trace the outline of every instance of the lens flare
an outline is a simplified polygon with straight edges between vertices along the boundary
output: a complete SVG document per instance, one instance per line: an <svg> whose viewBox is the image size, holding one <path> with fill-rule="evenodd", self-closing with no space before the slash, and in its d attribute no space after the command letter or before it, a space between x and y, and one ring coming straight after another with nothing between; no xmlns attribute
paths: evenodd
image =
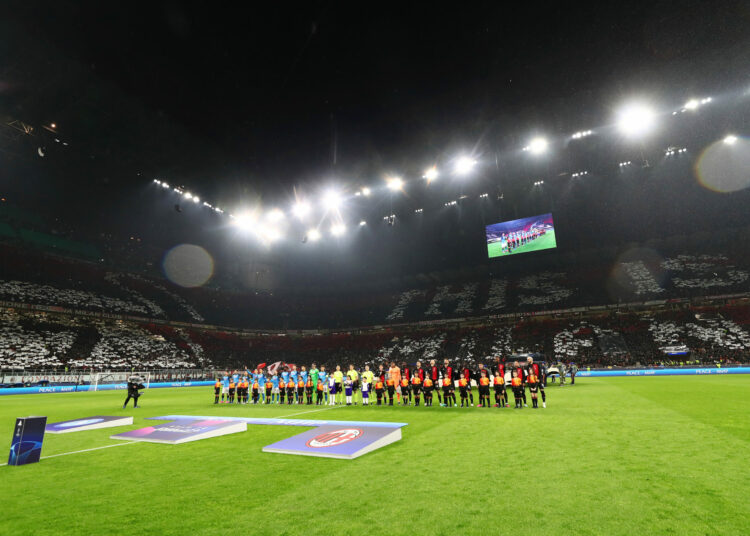
<svg viewBox="0 0 750 536"><path fill-rule="evenodd" d="M732 143L727 143L725 139L716 141L705 149L696 162L695 167L696 178L702 186L710 190L721 193L730 193L745 189L750 185L750 140L737 136Z"/></svg>
<svg viewBox="0 0 750 536"><path fill-rule="evenodd" d="M190 288L204 285L213 276L214 262L210 254L200 246L189 244L181 244L168 251L163 260L163 269L166 277L177 285Z"/></svg>

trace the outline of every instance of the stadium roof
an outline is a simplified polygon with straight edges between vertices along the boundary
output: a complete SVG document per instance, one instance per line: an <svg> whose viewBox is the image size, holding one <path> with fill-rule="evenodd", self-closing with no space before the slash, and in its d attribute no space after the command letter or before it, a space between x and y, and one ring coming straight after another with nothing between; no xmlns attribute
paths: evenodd
<svg viewBox="0 0 750 536"><path fill-rule="evenodd" d="M741 130L747 111L745 66L750 55L741 2L702 5L615 6L600 10L582 6L522 7L510 17L500 4L487 3L448 10L381 4L363 14L361 6L246 7L230 13L223 7L175 2L152 4L150 8L58 2L10 4L0 36L6 69L1 78L4 121L2 149L10 175L26 179L1 185L10 200L80 226L140 236L163 248L181 242L196 242L233 252L244 248L285 263L292 248L257 249L227 232L221 219L195 213L205 206L290 207L294 191L311 192L339 184L352 195L396 175L407 181L404 191L355 200L346 219L346 237L317 248L343 253L323 259L304 257L309 271L319 262L348 270L375 269L392 274L484 264L483 225L550 211L569 232L560 245L569 248L582 236L587 244L644 238L648 234L673 234L692 225L741 223L733 214L743 197L729 199L680 182L707 144ZM674 110L709 95L717 98L709 111L681 115L641 146L599 135L596 128L611 126L618 105L636 97L649 99L659 111ZM430 188L408 184L438 161L442 169L463 154L477 159L476 174L465 181L439 179ZM153 195L153 178L197 193L201 201L174 211L175 200ZM537 160L518 153L540 134L550 140L550 152ZM376 237L365 246L346 246L355 231ZM33 136L23 134L11 124L34 126ZM628 183L614 180L629 172L639 179ZM608 219L607 232L588 233ZM693 220L684 219L685 208L695 211Z"/></svg>

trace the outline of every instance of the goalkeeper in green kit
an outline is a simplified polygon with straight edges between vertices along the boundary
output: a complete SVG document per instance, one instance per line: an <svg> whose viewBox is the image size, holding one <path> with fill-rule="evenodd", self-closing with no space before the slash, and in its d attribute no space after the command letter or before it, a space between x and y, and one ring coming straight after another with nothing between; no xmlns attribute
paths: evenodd
<svg viewBox="0 0 750 536"><path fill-rule="evenodd" d="M309 376L312 381L312 385L316 388L318 383L319 378L320 380L319 371L315 363L312 363L311 367L309 371Z"/></svg>

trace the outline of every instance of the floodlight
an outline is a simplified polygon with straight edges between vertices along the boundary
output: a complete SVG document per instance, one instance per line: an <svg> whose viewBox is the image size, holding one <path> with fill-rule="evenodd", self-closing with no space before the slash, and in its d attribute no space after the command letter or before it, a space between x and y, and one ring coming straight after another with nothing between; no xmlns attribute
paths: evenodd
<svg viewBox="0 0 750 536"><path fill-rule="evenodd" d="M193 197L191 193L190 192L186 192L183 194L186 199L191 199Z"/></svg>
<svg viewBox="0 0 750 536"><path fill-rule="evenodd" d="M476 163L474 159L469 157L463 156L456 160L454 169L457 175L465 175L469 173L474 167Z"/></svg>
<svg viewBox="0 0 750 536"><path fill-rule="evenodd" d="M529 143L526 149L533 154L537 155L542 154L547 150L548 146L548 142L545 138L541 137L534 137Z"/></svg>
<svg viewBox="0 0 750 536"><path fill-rule="evenodd" d="M361 226L364 226L368 223L364 220L363 220L359 222L360 227Z"/></svg>
<svg viewBox="0 0 750 536"><path fill-rule="evenodd" d="M626 136L636 137L644 135L654 128L656 117L653 111L645 105L635 103L626 106L618 113L618 127Z"/></svg>
<svg viewBox="0 0 750 536"><path fill-rule="evenodd" d="M321 238L321 234L320 233L317 229L314 228L307 231L307 239L312 242L314 242L320 239Z"/></svg>
<svg viewBox="0 0 750 536"><path fill-rule="evenodd" d="M691 99L685 103L684 108L688 110L694 110L698 108L700 103L697 99Z"/></svg>
<svg viewBox="0 0 750 536"><path fill-rule="evenodd" d="M370 188L366 187L362 188L362 194L365 196L370 196L371 192Z"/></svg>
<svg viewBox="0 0 750 536"><path fill-rule="evenodd" d="M344 234L346 229L344 225L342 224L333 224L331 228L331 234L335 236L340 236Z"/></svg>
<svg viewBox="0 0 750 536"><path fill-rule="evenodd" d="M293 214L299 219L304 219L310 211L310 207L309 203L302 201L298 201L293 208Z"/></svg>
<svg viewBox="0 0 750 536"><path fill-rule="evenodd" d="M256 232L259 238L265 242L270 243L277 241L283 237L281 230L275 227L271 226L261 226Z"/></svg>
<svg viewBox="0 0 750 536"><path fill-rule="evenodd" d="M237 227L243 230L248 230L252 228L256 222L256 219L253 214L249 213L243 213L236 215L230 215L233 220L233 224Z"/></svg>
<svg viewBox="0 0 750 536"><path fill-rule="evenodd" d="M163 188L168 188L170 187L168 183L164 182L162 182L161 185Z"/></svg>
<svg viewBox="0 0 750 536"><path fill-rule="evenodd" d="M267 213L266 216L267 219L272 222L278 222L284 219L284 213L280 210L276 208L274 208Z"/></svg>
<svg viewBox="0 0 750 536"><path fill-rule="evenodd" d="M196 204L200 202L200 198L198 196L194 196L193 199L194 203L196 203Z"/></svg>
<svg viewBox="0 0 750 536"><path fill-rule="evenodd" d="M404 184L402 179L398 177L387 178L387 184L388 188L394 191L399 190L403 187L403 183Z"/></svg>
<svg viewBox="0 0 750 536"><path fill-rule="evenodd" d="M723 142L728 145L732 145L736 143L737 139L738 138L734 135L729 135L724 138Z"/></svg>
<svg viewBox="0 0 750 536"><path fill-rule="evenodd" d="M426 170L423 176L428 182L430 182L434 180L438 177L438 171L435 165L432 167Z"/></svg>
<svg viewBox="0 0 750 536"><path fill-rule="evenodd" d="M324 207L328 210L337 210L341 204L342 200L341 196L338 192L331 190L324 194L322 202Z"/></svg>

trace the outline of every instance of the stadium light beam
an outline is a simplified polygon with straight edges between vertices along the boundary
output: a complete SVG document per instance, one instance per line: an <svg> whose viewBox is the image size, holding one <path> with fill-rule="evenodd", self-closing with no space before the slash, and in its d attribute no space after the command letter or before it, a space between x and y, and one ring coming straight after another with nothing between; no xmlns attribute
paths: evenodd
<svg viewBox="0 0 750 536"><path fill-rule="evenodd" d="M433 181L433 180L437 179L439 174L436 166L434 166L426 170L423 176L427 181L428 183Z"/></svg>
<svg viewBox="0 0 750 536"><path fill-rule="evenodd" d="M723 144L724 143L728 145L734 145L737 141L737 136L733 135L729 134L731 135L727 135L723 140Z"/></svg>
<svg viewBox="0 0 750 536"><path fill-rule="evenodd" d="M619 111L618 115L617 126L622 133L629 137L640 137L648 133L654 128L656 121L656 116L650 108L642 104L634 103L625 106Z"/></svg>

